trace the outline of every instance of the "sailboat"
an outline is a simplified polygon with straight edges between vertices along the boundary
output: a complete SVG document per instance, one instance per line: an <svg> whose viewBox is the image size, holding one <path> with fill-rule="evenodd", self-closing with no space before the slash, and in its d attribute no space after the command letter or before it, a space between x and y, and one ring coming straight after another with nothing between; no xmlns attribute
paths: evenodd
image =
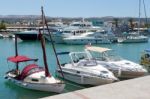
<svg viewBox="0 0 150 99"><path fill-rule="evenodd" d="M22 71L19 68L19 63L31 61L35 62L39 59L33 59L26 56L18 55L17 40L17 36L15 36L15 56L8 57L8 59L7 60L16 64L16 68L11 70L6 73L5 78L9 81L21 87L34 90L44 91L60 93L62 92L65 86L65 84L64 82L53 77L49 72L47 61L45 47L45 40L43 38L43 34L41 34L41 30L39 30L39 36L41 43L43 54L44 66L46 67L41 67L34 63L33 64L29 64L24 67ZM43 11L43 6L42 9Z"/></svg>
<svg viewBox="0 0 150 99"><path fill-rule="evenodd" d="M141 43L148 42L149 38L147 36L141 35L140 36L140 31L141 17L141 0L139 0L139 17L138 30L137 32L129 32L128 35L120 38L118 38L118 42L121 43Z"/></svg>

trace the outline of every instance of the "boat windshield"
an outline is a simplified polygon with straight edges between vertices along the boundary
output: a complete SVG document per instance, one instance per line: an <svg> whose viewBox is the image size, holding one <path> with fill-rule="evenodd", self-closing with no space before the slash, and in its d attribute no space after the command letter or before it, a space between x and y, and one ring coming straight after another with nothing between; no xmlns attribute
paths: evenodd
<svg viewBox="0 0 150 99"><path fill-rule="evenodd" d="M91 60L85 59L87 60L82 60L76 65L79 66L83 66L88 67L89 66L93 66L97 65L97 64L96 60Z"/></svg>
<svg viewBox="0 0 150 99"><path fill-rule="evenodd" d="M103 57L105 58L103 59L106 59L106 61L119 61L123 59L119 56L113 55L108 55Z"/></svg>
<svg viewBox="0 0 150 99"><path fill-rule="evenodd" d="M103 61L119 61L123 59L119 56L117 56L117 55L112 49L111 51L107 51L102 53L94 52L90 52L92 56L92 58L93 58Z"/></svg>
<svg viewBox="0 0 150 99"><path fill-rule="evenodd" d="M70 53L70 56L73 62L76 63L80 60L85 59L89 59L87 53L83 52L74 52Z"/></svg>

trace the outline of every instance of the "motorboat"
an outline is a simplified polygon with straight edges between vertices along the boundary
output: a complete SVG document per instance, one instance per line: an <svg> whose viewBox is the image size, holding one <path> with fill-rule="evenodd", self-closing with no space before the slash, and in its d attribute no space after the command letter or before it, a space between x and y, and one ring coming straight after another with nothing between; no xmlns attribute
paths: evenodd
<svg viewBox="0 0 150 99"><path fill-rule="evenodd" d="M100 27L93 26L91 22L84 21L81 21L77 22L73 22L68 26L62 26L58 28L57 27L57 31L50 33L52 34L53 42L58 43L64 43L64 39L62 38L68 38L72 36L77 36L83 34L87 32L93 32L100 31L104 30ZM45 35L45 36L48 41L51 41L49 38L48 34Z"/></svg>
<svg viewBox="0 0 150 99"><path fill-rule="evenodd" d="M123 78L133 78L143 76L148 73L147 72L147 71L143 66L128 60L124 59L119 56L115 55L112 49L100 47L92 46L86 46L86 49L85 50L90 58L97 61L98 64L100 64L114 73L116 77Z"/></svg>
<svg viewBox="0 0 150 99"><path fill-rule="evenodd" d="M141 56L140 63L140 64L145 66L148 70L150 73L150 49L147 49L143 51Z"/></svg>
<svg viewBox="0 0 150 99"><path fill-rule="evenodd" d="M60 30L58 30L56 31L51 33L52 35L53 41L56 43L64 43L64 42L63 38L72 37L70 36L75 36L76 34L76 36L87 32L87 30L85 29L73 26L67 26L69 27L64 27ZM45 34L45 38L49 41L50 41L50 39L48 35L49 34Z"/></svg>
<svg viewBox="0 0 150 99"><path fill-rule="evenodd" d="M64 79L68 80L72 82L74 82L78 84L85 85L99 85L111 83L117 80L118 80L114 75L114 74L107 69L102 66L99 64L97 64L97 62L93 60L88 60L90 59L86 58L86 53L84 52L65 52L61 53L62 54L69 54L71 61L72 62L66 63L61 64L61 68L64 76ZM60 69L57 69L57 72L58 76L62 77L62 75L60 73ZM58 54L60 55L60 53Z"/></svg>
<svg viewBox="0 0 150 99"><path fill-rule="evenodd" d="M95 44L109 44L113 42L109 39L108 38L108 37L101 34L101 32L86 32L86 33L76 36L77 35L69 37L63 39L66 44L90 44L88 43Z"/></svg>
<svg viewBox="0 0 150 99"><path fill-rule="evenodd" d="M86 21L84 19L81 21L76 21L71 23L70 26L73 27L77 27L81 29L85 29L90 32L97 32L95 31L103 30L102 27L97 26L93 26L92 22Z"/></svg>

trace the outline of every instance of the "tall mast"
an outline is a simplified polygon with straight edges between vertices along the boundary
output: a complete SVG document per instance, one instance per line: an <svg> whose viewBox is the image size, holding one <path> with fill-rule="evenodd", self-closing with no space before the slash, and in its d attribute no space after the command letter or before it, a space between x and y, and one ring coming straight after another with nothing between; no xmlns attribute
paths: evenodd
<svg viewBox="0 0 150 99"><path fill-rule="evenodd" d="M45 69L45 75L46 77L50 76L49 70L48 67L46 53L45 44L45 40L43 36L43 34L41 34L41 30L39 30L39 35L41 43L43 53L43 57Z"/></svg>
<svg viewBox="0 0 150 99"><path fill-rule="evenodd" d="M138 30L138 35L140 31L140 30L141 18L140 20L141 16L141 0L139 0L139 17Z"/></svg>
<svg viewBox="0 0 150 99"><path fill-rule="evenodd" d="M17 36L15 34L15 56L18 56L18 51L17 40Z"/></svg>
<svg viewBox="0 0 150 99"><path fill-rule="evenodd" d="M143 0L144 11L146 20L145 20L147 25L148 25L147 15L146 10L145 4L145 0ZM149 27L147 27L147 28L148 28Z"/></svg>
<svg viewBox="0 0 150 99"><path fill-rule="evenodd" d="M45 24L48 31L49 37L51 41L52 47L56 58L57 64L61 72L62 77L64 78L64 76L62 72L62 71L59 60L57 56L57 55L54 43L49 29L48 26L47 22L43 9L43 7L41 7L42 13L42 18L44 23L42 24Z"/></svg>
<svg viewBox="0 0 150 99"><path fill-rule="evenodd" d="M45 40L43 36L44 31L44 27L45 21L44 23L44 19L43 15L44 17L43 12L42 10L42 22L43 30L42 34L40 29L39 31L39 35L41 43L43 53L43 57L45 69L45 75L46 77L50 76L49 69L48 68L47 59L45 45ZM40 8L43 9L43 6Z"/></svg>

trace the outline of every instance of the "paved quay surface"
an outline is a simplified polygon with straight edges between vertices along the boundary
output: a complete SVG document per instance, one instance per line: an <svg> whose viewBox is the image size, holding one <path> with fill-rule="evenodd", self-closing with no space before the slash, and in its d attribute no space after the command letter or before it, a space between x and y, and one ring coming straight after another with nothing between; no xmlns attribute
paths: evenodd
<svg viewBox="0 0 150 99"><path fill-rule="evenodd" d="M122 81L110 84L108 84L100 86L93 87L80 90L72 92L61 94L56 95L43 98L40 99L150 99L150 76L145 76L143 77L138 78Z"/></svg>

